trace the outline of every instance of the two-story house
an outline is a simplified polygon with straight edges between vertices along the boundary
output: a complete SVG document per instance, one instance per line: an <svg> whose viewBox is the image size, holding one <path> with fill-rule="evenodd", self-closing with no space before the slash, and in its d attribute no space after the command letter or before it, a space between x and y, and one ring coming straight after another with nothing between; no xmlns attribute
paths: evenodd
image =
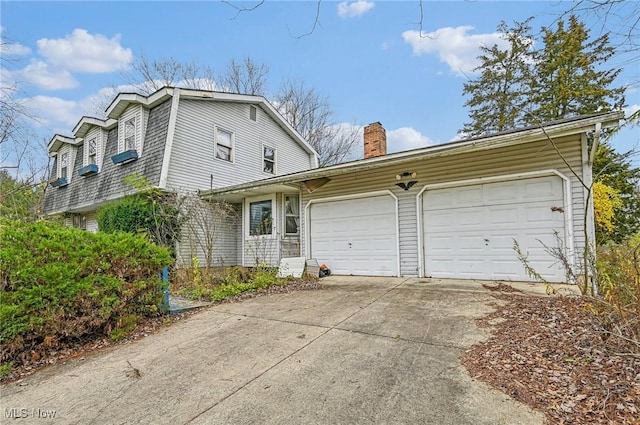
<svg viewBox="0 0 640 425"><path fill-rule="evenodd" d="M149 96L120 93L108 108L106 120L83 117L73 131L73 137L55 136L48 147L54 160L52 187L46 193L45 213L70 213L70 224L96 230L95 211L100 205L134 191L123 179L136 172L154 186L173 192L199 191L200 198L225 202L239 213L226 221L215 255L218 263L251 266L261 261L276 266L280 258L299 255L325 263L337 274L514 280L532 280L514 248L515 243L537 272L550 282L567 281L565 263L580 273L582 253L594 239L593 206L587 191L592 182L590 153L597 147L602 128L615 127L623 116L622 111L575 117L531 127L387 155L386 132L379 122L364 128L364 159L318 169L317 154L263 97L169 88L165 88ZM178 244L178 263L189 264L194 255L202 259L202 252L195 250L192 236Z"/></svg>
<svg viewBox="0 0 640 425"><path fill-rule="evenodd" d="M65 212L67 224L97 232L96 210L105 203L135 192L134 188L125 182L126 177L135 174L145 179L148 184L164 190L182 193L219 188L315 168L318 164L316 152L263 97L166 87L148 96L130 93L120 93L106 110L106 120L83 116L73 130L73 137L55 135L48 146L53 162L50 187L46 192L44 211L47 215ZM297 191L287 187L276 197L256 197L236 206L240 218L224 227L224 231L233 233L233 237L222 236L216 257L219 262L230 265L243 264L244 251L252 249L237 240L235 234L245 221L254 227L269 223L270 227L247 232L247 241L258 239L249 237L257 232L282 236L265 247L257 244L254 250L268 248L272 257L299 255L299 230L293 216L299 209L300 198ZM188 265L193 255L198 256L203 265L203 253L186 239L178 246L179 261ZM263 220L275 216L291 218L287 220Z"/></svg>

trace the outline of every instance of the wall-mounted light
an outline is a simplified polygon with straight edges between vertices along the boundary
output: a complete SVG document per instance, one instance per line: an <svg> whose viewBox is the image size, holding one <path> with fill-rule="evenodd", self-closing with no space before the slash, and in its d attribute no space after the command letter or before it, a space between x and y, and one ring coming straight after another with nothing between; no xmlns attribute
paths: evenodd
<svg viewBox="0 0 640 425"><path fill-rule="evenodd" d="M404 172L400 174L397 174L395 179L400 180L405 177L417 178L417 173L415 172Z"/></svg>

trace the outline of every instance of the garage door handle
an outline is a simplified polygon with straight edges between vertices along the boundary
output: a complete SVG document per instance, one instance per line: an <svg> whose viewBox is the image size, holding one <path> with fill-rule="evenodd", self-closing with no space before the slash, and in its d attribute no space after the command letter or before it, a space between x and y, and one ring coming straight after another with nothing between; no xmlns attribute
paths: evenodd
<svg viewBox="0 0 640 425"><path fill-rule="evenodd" d="M349 242L348 244L350 249L352 247L352 243Z"/></svg>
<svg viewBox="0 0 640 425"><path fill-rule="evenodd" d="M488 246L489 241L490 240L485 238L484 240L485 244L485 246Z"/></svg>

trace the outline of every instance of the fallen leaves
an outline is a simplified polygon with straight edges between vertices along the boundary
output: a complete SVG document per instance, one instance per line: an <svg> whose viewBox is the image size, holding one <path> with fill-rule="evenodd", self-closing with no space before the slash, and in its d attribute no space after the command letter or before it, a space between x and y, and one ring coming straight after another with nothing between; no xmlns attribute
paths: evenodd
<svg viewBox="0 0 640 425"><path fill-rule="evenodd" d="M488 326L493 330L490 339L471 348L463 357L463 363L471 375L501 390L512 397L545 413L548 424L640 424L638 413L640 406L640 360L632 356L621 356L614 353L629 351L622 341L611 338L603 340L601 330L593 315L589 312L585 302L576 297L537 297L501 293L493 295L507 303L496 306L496 311L481 320L480 326Z"/></svg>

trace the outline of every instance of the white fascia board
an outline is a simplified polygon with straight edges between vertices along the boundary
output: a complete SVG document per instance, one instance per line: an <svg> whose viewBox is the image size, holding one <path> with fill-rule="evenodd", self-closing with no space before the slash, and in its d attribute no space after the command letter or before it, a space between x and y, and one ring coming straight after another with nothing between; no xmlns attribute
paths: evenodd
<svg viewBox="0 0 640 425"><path fill-rule="evenodd" d="M73 132L76 137L84 137L89 130L93 126L97 126L104 129L109 129L117 124L117 120L111 119L107 119L107 120L94 117L83 116L73 129Z"/></svg>
<svg viewBox="0 0 640 425"><path fill-rule="evenodd" d="M511 132L488 137L465 140L366 159L314 169L218 189L208 190L199 193L203 197L215 196L227 192L231 192L272 185L294 183L351 172L367 170L383 165L397 165L412 161L473 152L511 146L538 141L546 140L547 136L555 138L578 134L588 131L595 130L595 126L600 123L604 126L615 126L624 113L620 111L554 124L548 126Z"/></svg>
<svg viewBox="0 0 640 425"><path fill-rule="evenodd" d="M82 141L72 137L55 134L50 141L47 146L50 156L56 156L52 154L58 151L60 147L64 144L68 144L76 146Z"/></svg>
<svg viewBox="0 0 640 425"><path fill-rule="evenodd" d="M117 119L130 104L140 104L148 108L151 108L161 103L165 100L173 95L173 87L163 87L149 96L145 96L135 93L119 93L106 110L106 115L108 118Z"/></svg>

